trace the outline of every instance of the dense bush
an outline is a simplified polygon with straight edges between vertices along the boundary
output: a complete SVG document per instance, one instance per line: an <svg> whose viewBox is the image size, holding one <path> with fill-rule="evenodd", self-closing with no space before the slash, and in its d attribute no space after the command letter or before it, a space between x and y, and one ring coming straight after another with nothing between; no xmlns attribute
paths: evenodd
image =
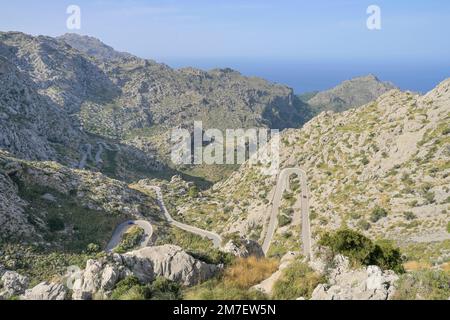
<svg viewBox="0 0 450 320"><path fill-rule="evenodd" d="M285 226L291 223L292 221L293 220L289 217L283 214L279 214L281 215L278 215L278 226L281 227Z"/></svg>
<svg viewBox="0 0 450 320"><path fill-rule="evenodd" d="M365 236L357 232L350 229L345 228L332 232L324 233L319 241L319 245L330 248L333 254L341 254L348 257L353 264L358 265L376 265L383 269L389 269L400 273L404 272L402 256L399 249L393 246L391 242L384 240L374 242Z"/></svg>
<svg viewBox="0 0 450 320"><path fill-rule="evenodd" d="M192 198L197 198L199 195L199 191L197 187L195 186L191 186L193 187L190 187L188 191L188 195Z"/></svg>
<svg viewBox="0 0 450 320"><path fill-rule="evenodd" d="M224 252L218 249L214 248L208 252L193 250L187 250L187 253L197 259L209 264L221 264L228 265L232 263L234 259L234 257L232 254Z"/></svg>
<svg viewBox="0 0 450 320"><path fill-rule="evenodd" d="M123 236L121 242L117 248L114 251L118 253L124 253L131 250L136 248L142 241L145 235L145 233L143 229L137 226L132 226Z"/></svg>
<svg viewBox="0 0 450 320"><path fill-rule="evenodd" d="M316 273L306 264L299 261L295 261L284 270L281 278L274 284L273 293L273 298L279 300L297 299L298 297L310 298L313 291L318 284L326 280Z"/></svg>
<svg viewBox="0 0 450 320"><path fill-rule="evenodd" d="M129 276L119 282L116 286L111 295L111 300L178 300L182 298L180 285L174 282L161 277L156 278L150 285L142 285L135 276Z"/></svg>
<svg viewBox="0 0 450 320"><path fill-rule="evenodd" d="M4 265L6 269L15 271L30 278L30 287L34 286L43 281L52 281L56 275L62 275L66 273L68 266L75 265L81 268L85 267L87 260L99 258L103 253L92 254L82 253L51 252L44 248L33 246L17 244L3 243L3 245L0 240L0 265Z"/></svg>
<svg viewBox="0 0 450 320"><path fill-rule="evenodd" d="M162 277L159 277L149 286L150 290L151 300L180 300L182 297L181 288L179 284L175 282L169 280Z"/></svg>
<svg viewBox="0 0 450 320"><path fill-rule="evenodd" d="M64 230L65 227L64 222L61 218L57 217L50 217L47 222L49 229L51 232L55 232Z"/></svg>
<svg viewBox="0 0 450 320"><path fill-rule="evenodd" d="M116 300L142 300L150 298L150 292L146 286L141 285L138 279L134 276L129 276L119 282L116 286L111 295L111 299Z"/></svg>

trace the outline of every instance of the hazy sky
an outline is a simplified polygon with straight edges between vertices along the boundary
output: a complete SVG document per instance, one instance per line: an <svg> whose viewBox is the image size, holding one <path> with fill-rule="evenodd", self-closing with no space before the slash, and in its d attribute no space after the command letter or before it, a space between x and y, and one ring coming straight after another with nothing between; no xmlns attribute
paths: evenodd
<svg viewBox="0 0 450 320"><path fill-rule="evenodd" d="M329 0L299 1L207 0L171 0L167 1L137 0L53 0L47 1L1 0L0 11L0 30L5 31L15 30L33 34L58 35L71 31L66 29L66 7L71 4L79 5L82 13L80 33L95 36L119 50L126 51L142 57L178 64L195 59L209 61L256 60L308 62L373 64L386 62L395 63L425 64L430 62L450 66L450 1L446 0ZM367 6L375 4L381 8L381 30L371 31L366 28Z"/></svg>

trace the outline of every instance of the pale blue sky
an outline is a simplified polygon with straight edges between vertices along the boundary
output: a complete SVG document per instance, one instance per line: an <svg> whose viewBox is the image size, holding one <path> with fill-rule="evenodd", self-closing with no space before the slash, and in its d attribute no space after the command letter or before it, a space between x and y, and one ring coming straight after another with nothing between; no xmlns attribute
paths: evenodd
<svg viewBox="0 0 450 320"><path fill-rule="evenodd" d="M450 1L442 0L343 0L285 1L223 0L171 0L167 1L137 0L51 0L47 1L3 0L0 6L0 30L5 31L15 30L33 34L58 35L68 32L66 28L66 9L69 4L78 4L82 11L82 28L79 33L95 36L117 49L177 66L192 64L201 67L213 67L217 64L241 65L245 72L247 61L254 64L259 61L259 67L255 66L250 73L258 75L258 70L268 68L264 63L293 61L297 65L343 65L393 65L397 63L423 67L431 63L438 65L437 70L448 72L442 68L450 67ZM372 32L366 28L366 9L371 3L380 6L382 15L382 30Z"/></svg>

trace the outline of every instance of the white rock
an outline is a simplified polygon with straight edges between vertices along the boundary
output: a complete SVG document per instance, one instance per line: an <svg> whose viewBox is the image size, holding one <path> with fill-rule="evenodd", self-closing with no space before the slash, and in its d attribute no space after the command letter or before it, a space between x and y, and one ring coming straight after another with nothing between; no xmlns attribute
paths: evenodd
<svg viewBox="0 0 450 320"><path fill-rule="evenodd" d="M13 271L5 271L1 278L2 287L0 290L0 299L7 299L13 296L19 295L24 293L28 286L29 282L28 278L17 273Z"/></svg>
<svg viewBox="0 0 450 320"><path fill-rule="evenodd" d="M63 285L54 283L42 282L33 288L28 290L26 290L25 294L20 298L23 300L65 300L67 293L67 289Z"/></svg>
<svg viewBox="0 0 450 320"><path fill-rule="evenodd" d="M158 276L164 277L170 280L178 282L188 286L196 284L213 276L217 269L216 265L211 265L197 260L183 251L180 247L172 245L162 245L164 246L148 247L136 251L130 252L122 256L125 264L142 282L151 282Z"/></svg>

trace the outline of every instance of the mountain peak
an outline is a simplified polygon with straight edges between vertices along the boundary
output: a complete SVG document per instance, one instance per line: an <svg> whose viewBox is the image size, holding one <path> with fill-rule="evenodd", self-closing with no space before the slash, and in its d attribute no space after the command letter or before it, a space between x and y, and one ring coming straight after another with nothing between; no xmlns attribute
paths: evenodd
<svg viewBox="0 0 450 320"><path fill-rule="evenodd" d="M73 33L67 33L57 38L57 39L62 41L66 43L72 47L88 55L100 60L115 60L134 57L131 54L117 51L112 47L107 45L100 40L94 37L90 36Z"/></svg>
<svg viewBox="0 0 450 320"><path fill-rule="evenodd" d="M353 78L345 81L335 87L317 94L307 102L313 107L317 113L324 111L335 111L340 112L352 108L361 106L376 99L383 94L391 90L396 88L393 84L381 81L373 74L369 74L367 75Z"/></svg>

